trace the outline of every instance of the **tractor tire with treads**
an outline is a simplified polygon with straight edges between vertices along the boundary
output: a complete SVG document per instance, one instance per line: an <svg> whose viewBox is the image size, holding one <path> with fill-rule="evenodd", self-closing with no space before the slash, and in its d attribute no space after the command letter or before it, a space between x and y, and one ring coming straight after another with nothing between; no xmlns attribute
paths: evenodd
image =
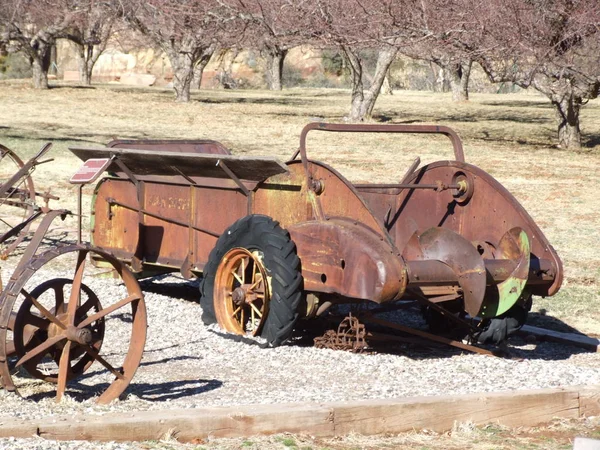
<svg viewBox="0 0 600 450"><path fill-rule="evenodd" d="M281 228L277 222L265 215L249 215L235 222L220 236L208 259L200 288L201 298L200 302L203 310L202 319L205 324L217 323L215 301L219 301L215 293L221 286L214 286L221 279L217 275L224 256L233 249L240 248L259 254L262 265L268 279L269 300L266 317L260 327L259 334L273 347L283 344L291 337L294 326L298 318L298 309L303 293L303 282L300 270L300 261L296 253L296 248L287 231Z"/></svg>

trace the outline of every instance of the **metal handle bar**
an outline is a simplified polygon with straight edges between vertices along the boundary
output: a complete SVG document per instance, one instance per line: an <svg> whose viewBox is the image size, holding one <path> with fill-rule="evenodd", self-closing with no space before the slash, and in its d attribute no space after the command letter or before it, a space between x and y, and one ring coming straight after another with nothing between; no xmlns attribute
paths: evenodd
<svg viewBox="0 0 600 450"><path fill-rule="evenodd" d="M342 124L320 123L310 123L303 128L300 137L300 146L299 150L303 164L307 164L306 145L306 137L309 131L314 130L337 132L358 132L391 133L409 133L442 134L448 137L452 143L454 151L455 160L461 162L465 162L464 154L461 140L455 131L445 126L427 125L414 125L392 124L388 125L368 124Z"/></svg>

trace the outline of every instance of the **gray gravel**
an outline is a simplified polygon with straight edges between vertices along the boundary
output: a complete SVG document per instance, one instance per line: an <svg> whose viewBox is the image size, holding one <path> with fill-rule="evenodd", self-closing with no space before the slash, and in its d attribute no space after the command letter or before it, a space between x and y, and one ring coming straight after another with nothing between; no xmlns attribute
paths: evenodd
<svg viewBox="0 0 600 450"><path fill-rule="evenodd" d="M197 301L197 285L186 282L176 275L143 282L149 325L144 358L132 383L122 398L107 406L95 405L94 398L112 379L98 364L93 365L83 377L68 385L68 397L58 404L54 401L54 385L33 379L20 372L13 377L22 397L7 395L3 396L0 419L13 418L25 419L46 418L66 414L105 414L113 412L175 408L195 408L220 405L296 402L320 402L531 389L600 384L600 355L568 346L549 343L528 344L516 339L508 346L512 360L464 353L451 350L433 350L410 346L398 347L393 353L357 354L315 348L298 344L271 349L262 348L259 341L227 335L214 326L205 327L200 320L201 309ZM107 321L107 337L101 352L109 359L122 357L127 343L128 322L119 318ZM98 294L103 306L124 297L126 292L117 279L91 277L84 281ZM32 280L33 286L53 276L66 276L61 270L51 275L47 271ZM18 448L18 442L0 441L0 448ZM29 448L51 448L34 442L28 441ZM107 444L104 448L138 448ZM420 321L416 311L412 320Z"/></svg>

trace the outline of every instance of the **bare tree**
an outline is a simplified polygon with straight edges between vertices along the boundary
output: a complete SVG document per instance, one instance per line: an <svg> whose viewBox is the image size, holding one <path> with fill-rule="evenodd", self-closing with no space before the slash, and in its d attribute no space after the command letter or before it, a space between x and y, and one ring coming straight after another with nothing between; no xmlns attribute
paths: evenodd
<svg viewBox="0 0 600 450"><path fill-rule="evenodd" d="M207 47L204 51L196 63L193 70L193 76L191 88L200 89L204 70L210 61L215 51L216 43L214 43Z"/></svg>
<svg viewBox="0 0 600 450"><path fill-rule="evenodd" d="M221 2L208 0L130 0L122 2L124 16L132 26L152 40L157 46L163 50L169 59L173 70L173 87L175 91L177 102L188 102L190 98L190 90L194 77L194 70L198 71L199 66L214 49L219 36L224 36L224 27L233 20L228 11ZM230 30L236 28L231 25Z"/></svg>
<svg viewBox="0 0 600 450"><path fill-rule="evenodd" d="M246 22L247 28L243 45L247 47L253 47L260 51L266 62L265 79L270 90L282 90L282 77L284 62L288 52L294 46L307 43L310 38L310 32L306 26L308 22L305 15L311 7L301 0L229 0L229 6L232 11L236 11L240 19Z"/></svg>
<svg viewBox="0 0 600 450"><path fill-rule="evenodd" d="M347 45L342 45L341 48L348 61L352 76L352 88L351 107L349 117L350 121L361 121L370 118L373 112L374 107L389 69L396 56L398 49L390 46L382 47L377 50L377 60L373 74L369 74L366 70L365 64L364 51Z"/></svg>
<svg viewBox="0 0 600 450"><path fill-rule="evenodd" d="M389 69L397 54L401 34L394 35L393 31L401 28L394 12L396 8L400 8L404 0L389 1L385 0L373 0L367 7L359 0L321 0L316 2L312 12L313 22L304 25L313 42L320 42L328 46L336 46L340 48L348 63L352 80L352 90L349 120L357 122L370 118ZM368 59L372 56L375 51L376 61L372 73L368 69Z"/></svg>
<svg viewBox="0 0 600 450"><path fill-rule="evenodd" d="M492 82L512 82L524 88L532 87L542 93L551 101L556 114L559 146L576 150L581 147L580 108L591 99L598 98L600 91L600 4L597 0L497 0L482 3L471 0L454 0L451 17L446 16L455 26L441 38L440 44L449 44L471 55L483 68Z"/></svg>
<svg viewBox="0 0 600 450"><path fill-rule="evenodd" d="M117 23L117 17L113 8L106 2L94 2L92 1L80 8L81 13L75 22L70 26L67 34L65 37L76 45L78 58L80 82L85 85L90 85L94 66L105 49Z"/></svg>
<svg viewBox="0 0 600 450"><path fill-rule="evenodd" d="M4 0L0 9L0 42L3 42L7 49L12 52L22 52L29 58L32 65L34 87L38 89L48 89L48 71L50 67L52 49L58 39L65 36L67 31L76 21L81 14L79 9L81 5L87 3L83 0Z"/></svg>

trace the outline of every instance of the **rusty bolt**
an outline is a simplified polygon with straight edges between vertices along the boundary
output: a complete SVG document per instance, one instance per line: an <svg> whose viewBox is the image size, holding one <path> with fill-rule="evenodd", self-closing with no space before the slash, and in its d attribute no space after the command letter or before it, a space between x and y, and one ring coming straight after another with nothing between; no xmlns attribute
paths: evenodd
<svg viewBox="0 0 600 450"><path fill-rule="evenodd" d="M324 190L324 184L322 180L318 180L312 179L310 183L310 187L313 192L317 195L320 195Z"/></svg>

